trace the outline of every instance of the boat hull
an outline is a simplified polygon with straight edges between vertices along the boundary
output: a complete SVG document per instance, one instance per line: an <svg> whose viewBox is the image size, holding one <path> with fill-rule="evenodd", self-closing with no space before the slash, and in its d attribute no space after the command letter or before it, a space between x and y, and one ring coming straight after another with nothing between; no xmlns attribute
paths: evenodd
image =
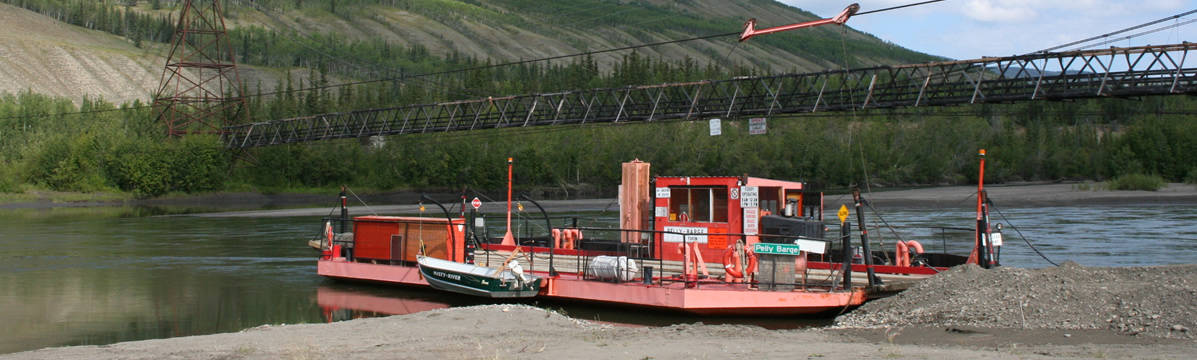
<svg viewBox="0 0 1197 360"><path fill-rule="evenodd" d="M474 296L490 298L525 298L537 296L540 291L540 278L536 278L526 283L514 281L502 281L497 278L433 267L421 263L419 270L428 284L433 288L440 290Z"/></svg>
<svg viewBox="0 0 1197 360"><path fill-rule="evenodd" d="M584 279L576 274L561 274L556 277L541 277L541 291L536 297L549 300L596 303L619 306L656 309L700 315L743 316L794 315L816 314L837 311L863 304L867 298L864 290L824 292L816 291L766 291L747 288L744 284L702 283L690 288L683 283L645 284L634 282L614 283ZM318 261L318 272L323 276L339 279L411 286L430 287L435 280L429 276L421 276L418 266L386 265L350 262L335 259Z"/></svg>

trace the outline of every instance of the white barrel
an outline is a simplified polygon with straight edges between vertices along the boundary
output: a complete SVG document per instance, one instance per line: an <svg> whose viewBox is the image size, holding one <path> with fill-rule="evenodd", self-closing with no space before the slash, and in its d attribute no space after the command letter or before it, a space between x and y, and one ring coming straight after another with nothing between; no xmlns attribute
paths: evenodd
<svg viewBox="0 0 1197 360"><path fill-rule="evenodd" d="M639 269L634 260L629 259L625 256L616 257L612 256L598 256L591 261L588 267L590 273L595 276L601 279L616 279L620 281L630 281L638 277Z"/></svg>

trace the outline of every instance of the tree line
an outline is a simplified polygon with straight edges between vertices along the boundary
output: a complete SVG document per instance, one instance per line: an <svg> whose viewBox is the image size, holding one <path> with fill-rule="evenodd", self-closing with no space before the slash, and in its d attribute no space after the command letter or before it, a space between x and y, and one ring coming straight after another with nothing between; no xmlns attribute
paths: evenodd
<svg viewBox="0 0 1197 360"><path fill-rule="evenodd" d="M0 192L18 192L30 189L91 192L124 191L140 196L227 190L271 192L334 188L342 184L378 191L402 189L501 189L505 183L504 158L515 157L518 186L552 189L563 196L580 188L609 192L620 182L619 163L637 158L652 163L656 175L743 175L806 181L823 190L865 184L896 186L967 184L976 182L976 149L988 148L987 182L1107 179L1129 174L1146 174L1170 181L1197 182L1197 161L1188 155L1197 151L1197 122L1185 109L1193 109L1193 102L1184 96L1131 100L1109 99L1072 102L1041 102L934 109L874 111L770 118L766 135L748 135L745 119L727 119L721 136L710 136L706 121L495 130L390 137L380 144L353 139L252 149L247 157L224 149L214 135L165 140L152 111L138 103L122 105L128 110L100 101L86 101L78 108L69 101L31 93L0 95ZM265 99L250 109L256 113L303 102L282 97ZM94 112L59 116L38 116L81 110ZM336 106L344 99L325 100Z"/></svg>

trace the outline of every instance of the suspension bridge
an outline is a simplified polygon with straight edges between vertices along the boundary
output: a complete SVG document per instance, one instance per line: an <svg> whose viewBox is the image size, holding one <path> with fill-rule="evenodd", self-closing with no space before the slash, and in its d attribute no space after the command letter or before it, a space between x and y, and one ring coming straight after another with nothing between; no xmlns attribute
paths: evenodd
<svg viewBox="0 0 1197 360"><path fill-rule="evenodd" d="M523 127L538 127L614 123L640 123L725 118L764 117L853 110L934 107L973 104L1116 97L1135 97L1197 93L1197 67L1186 62L1188 53L1197 48L1197 44L1186 42L1179 44L1040 53L1017 56L776 75L505 96L321 114L222 127L221 138L227 148L234 149L350 138Z"/></svg>

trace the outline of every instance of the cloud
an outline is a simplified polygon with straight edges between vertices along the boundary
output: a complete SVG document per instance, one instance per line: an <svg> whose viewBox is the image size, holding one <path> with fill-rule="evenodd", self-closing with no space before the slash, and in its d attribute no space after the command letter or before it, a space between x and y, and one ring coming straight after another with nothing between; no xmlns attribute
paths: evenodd
<svg viewBox="0 0 1197 360"><path fill-rule="evenodd" d="M991 22L1009 22L1032 21L1037 15L1037 11L1034 9L1032 4L1028 4L1022 1L1001 1L998 5L989 0L970 0L964 4L962 11L964 15L980 21Z"/></svg>
<svg viewBox="0 0 1197 360"><path fill-rule="evenodd" d="M1171 16L1197 7L1197 0L949 0L863 16L850 20L848 25L904 47L932 54L959 59L1023 54ZM1134 46L1197 41L1197 23L1106 46ZM822 0L778 0L783 3L810 11L822 16L833 16L852 0L841 2ZM862 12L917 2L922 0L859 0ZM1197 17L1192 14L1179 22Z"/></svg>

